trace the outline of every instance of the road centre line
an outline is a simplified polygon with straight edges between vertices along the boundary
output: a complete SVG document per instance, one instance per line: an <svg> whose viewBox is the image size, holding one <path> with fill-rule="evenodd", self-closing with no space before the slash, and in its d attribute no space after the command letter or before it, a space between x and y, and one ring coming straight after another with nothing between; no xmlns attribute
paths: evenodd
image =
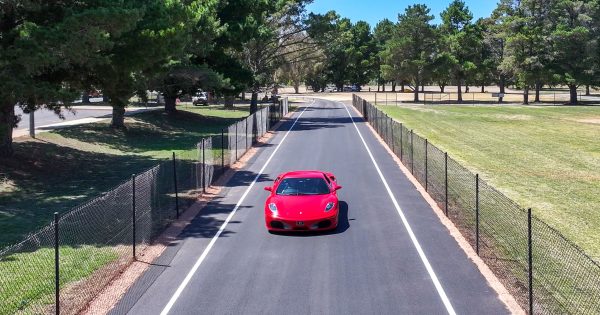
<svg viewBox="0 0 600 315"><path fill-rule="evenodd" d="M408 232L409 236L419 255L446 309L448 314L455 315L456 313L447 296L428 259L425 254L408 221L404 213L391 190L389 185L382 172L358 127L353 117L345 104L341 102L337 102L343 105L351 120L361 140L387 191L387 192L393 203L395 208L400 216L404 226Z"/></svg>
<svg viewBox="0 0 600 315"><path fill-rule="evenodd" d="M218 231L213 237L208 245L204 250L192 268L188 273L160 314L163 315L167 315L175 303L210 251L219 237L220 236L239 208L270 162L274 156L286 139L308 107L316 102L314 101L306 106L305 106L304 110L300 113L275 149L271 154L252 182L247 188L232 211L228 216Z"/></svg>

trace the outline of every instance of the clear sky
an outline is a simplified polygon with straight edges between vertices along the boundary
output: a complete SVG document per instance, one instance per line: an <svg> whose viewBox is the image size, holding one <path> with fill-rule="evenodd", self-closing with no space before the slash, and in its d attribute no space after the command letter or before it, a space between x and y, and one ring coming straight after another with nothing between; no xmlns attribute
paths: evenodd
<svg viewBox="0 0 600 315"><path fill-rule="evenodd" d="M431 9L431 13L435 16L435 23L440 23L440 14L453 0L430 0L426 1L410 0L316 0L308 6L308 12L323 13L334 9L340 16L349 18L354 22L361 20L367 21L373 28L382 18L387 18L396 23L398 14L404 11L408 5L417 4L425 4ZM467 5L473 14L475 20L481 17L488 17L496 7L497 0L464 0Z"/></svg>

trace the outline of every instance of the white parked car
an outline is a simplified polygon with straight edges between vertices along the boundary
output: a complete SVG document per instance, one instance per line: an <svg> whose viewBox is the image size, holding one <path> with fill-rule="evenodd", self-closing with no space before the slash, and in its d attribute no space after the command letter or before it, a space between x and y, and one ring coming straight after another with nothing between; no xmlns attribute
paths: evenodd
<svg viewBox="0 0 600 315"><path fill-rule="evenodd" d="M328 85L328 87L327 85L324 91L327 92L331 93L332 92L336 92L337 90L337 88L336 87L332 85Z"/></svg>
<svg viewBox="0 0 600 315"><path fill-rule="evenodd" d="M201 105L205 106L208 105L208 93L206 92L199 92L192 96L192 101L193 105Z"/></svg>

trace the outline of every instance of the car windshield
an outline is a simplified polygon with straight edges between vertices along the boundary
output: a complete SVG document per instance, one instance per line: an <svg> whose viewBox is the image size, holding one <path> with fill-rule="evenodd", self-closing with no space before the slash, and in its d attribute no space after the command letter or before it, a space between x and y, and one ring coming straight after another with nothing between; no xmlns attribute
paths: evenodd
<svg viewBox="0 0 600 315"><path fill-rule="evenodd" d="M329 187L323 178L285 178L278 186L276 192L277 195L319 195L326 194L330 193Z"/></svg>

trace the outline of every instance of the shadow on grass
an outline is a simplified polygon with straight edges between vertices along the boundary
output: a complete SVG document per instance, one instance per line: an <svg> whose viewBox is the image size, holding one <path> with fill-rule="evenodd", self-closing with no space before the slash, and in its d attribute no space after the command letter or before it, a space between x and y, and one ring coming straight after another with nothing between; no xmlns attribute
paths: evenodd
<svg viewBox="0 0 600 315"><path fill-rule="evenodd" d="M143 170L157 163L157 160L139 156L122 156L83 151L46 142L36 141L14 143L15 154L12 158L0 160L0 172L16 187L13 191L3 192L0 196L0 231L0 247L19 241L30 232L50 223L54 212L62 213L101 193L110 189L126 179L132 174Z"/></svg>
<svg viewBox="0 0 600 315"><path fill-rule="evenodd" d="M219 133L222 128L236 122L236 118L227 118L209 117L186 111L179 111L175 114L170 115L163 112L150 112L137 115L133 118L127 118L127 130L109 129L106 124L98 123L57 130L55 133L66 138L75 139L87 143L91 143L105 146L125 152L141 154L148 152L165 151L165 158L172 150L187 150L194 149L200 138L209 135Z"/></svg>
<svg viewBox="0 0 600 315"><path fill-rule="evenodd" d="M14 143L15 153L13 157L0 160L0 173L5 181L10 183L11 189L2 191L0 195L0 241L0 248L19 241L28 234L50 223L54 212L63 213L78 205L111 189L134 174L139 173L159 163L159 159L169 157L172 151L183 150L195 151L197 140L208 134L215 133L236 120L216 117L209 117L194 113L181 111L174 115L169 115L159 111L143 113L128 119L128 130L111 130L106 123L99 123L76 126L54 131L67 140L74 139L84 143L96 145L95 151L86 151L45 141L27 141ZM103 147L112 149L121 151L123 155L102 153Z"/></svg>

